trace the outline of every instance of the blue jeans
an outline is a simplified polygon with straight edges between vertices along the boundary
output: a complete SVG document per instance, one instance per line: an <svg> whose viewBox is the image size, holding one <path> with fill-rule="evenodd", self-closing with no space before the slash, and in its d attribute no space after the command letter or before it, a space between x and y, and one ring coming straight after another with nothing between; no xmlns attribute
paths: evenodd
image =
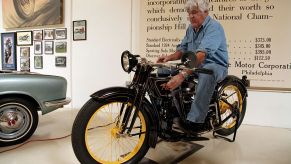
<svg viewBox="0 0 291 164"><path fill-rule="evenodd" d="M214 73L211 75L207 74L199 73L198 78L198 82L195 96L191 106L191 109L187 116L187 120L196 123L204 123L206 116L208 112L210 101L212 97L213 93L218 82L222 81L227 75L227 68L223 66L219 65L215 63L208 63L203 66L203 68L213 70Z"/></svg>

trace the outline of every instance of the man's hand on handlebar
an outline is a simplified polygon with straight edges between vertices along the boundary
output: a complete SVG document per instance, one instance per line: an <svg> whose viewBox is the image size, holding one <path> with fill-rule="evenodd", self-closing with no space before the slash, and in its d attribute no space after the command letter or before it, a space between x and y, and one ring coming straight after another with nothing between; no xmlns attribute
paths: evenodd
<svg viewBox="0 0 291 164"><path fill-rule="evenodd" d="M161 86L166 90L171 90L171 91L175 89L182 84L182 83L185 79L183 75L180 73L176 75L171 78L171 80L166 83L162 84Z"/></svg>
<svg viewBox="0 0 291 164"><path fill-rule="evenodd" d="M169 61L167 56L163 55L161 56L160 56L156 62L157 63L165 63Z"/></svg>

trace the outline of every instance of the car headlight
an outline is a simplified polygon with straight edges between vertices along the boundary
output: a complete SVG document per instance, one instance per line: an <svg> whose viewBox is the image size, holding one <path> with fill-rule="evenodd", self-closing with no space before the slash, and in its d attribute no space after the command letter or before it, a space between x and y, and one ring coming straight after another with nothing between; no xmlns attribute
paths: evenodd
<svg viewBox="0 0 291 164"><path fill-rule="evenodd" d="M122 67L125 72L130 73L134 67L135 67L138 62L138 61L134 55L133 55L128 51L124 51L121 56L121 63Z"/></svg>

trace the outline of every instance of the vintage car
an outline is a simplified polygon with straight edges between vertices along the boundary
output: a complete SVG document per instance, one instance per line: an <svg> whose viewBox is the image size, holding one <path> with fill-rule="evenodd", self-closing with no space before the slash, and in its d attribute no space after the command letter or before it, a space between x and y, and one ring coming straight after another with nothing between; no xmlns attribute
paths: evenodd
<svg viewBox="0 0 291 164"><path fill-rule="evenodd" d="M31 73L8 71L0 71L0 146L7 146L17 144L26 141L33 134L37 127L38 121L38 110L43 114L48 113L62 107L67 104L70 103L70 99L66 97L67 87L67 82L65 78L57 76L39 74L35 73Z"/></svg>

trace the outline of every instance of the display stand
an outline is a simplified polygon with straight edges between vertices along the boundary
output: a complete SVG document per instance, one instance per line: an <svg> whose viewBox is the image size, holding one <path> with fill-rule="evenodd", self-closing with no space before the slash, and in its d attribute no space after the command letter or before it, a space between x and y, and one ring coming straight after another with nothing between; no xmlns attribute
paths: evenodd
<svg viewBox="0 0 291 164"><path fill-rule="evenodd" d="M139 164L163 164L165 163L170 164L174 164L179 163L199 150L204 147L204 146L190 142L181 142L183 141L177 142L171 142L161 141L157 144L155 149L150 149L146 156L145 156Z"/></svg>

